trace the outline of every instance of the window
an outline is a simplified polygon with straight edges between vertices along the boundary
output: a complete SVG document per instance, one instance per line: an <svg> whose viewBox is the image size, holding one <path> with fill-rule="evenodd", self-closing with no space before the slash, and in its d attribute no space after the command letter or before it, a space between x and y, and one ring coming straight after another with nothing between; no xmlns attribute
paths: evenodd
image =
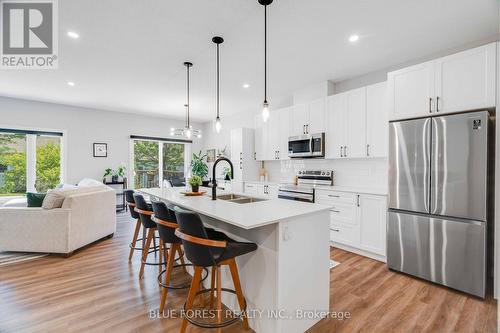
<svg viewBox="0 0 500 333"><path fill-rule="evenodd" d="M56 187L62 181L61 154L61 145L62 134L31 131L13 130L0 129L0 196L13 196L24 195L27 191L32 192L45 192L49 189Z"/></svg>
<svg viewBox="0 0 500 333"><path fill-rule="evenodd" d="M132 172L134 179L134 188L147 188L163 186L164 181L169 181L175 186L183 186L185 183L185 177L190 158L189 154L190 150L190 146L189 142L176 142L164 139L131 139L132 156L131 157L133 169Z"/></svg>

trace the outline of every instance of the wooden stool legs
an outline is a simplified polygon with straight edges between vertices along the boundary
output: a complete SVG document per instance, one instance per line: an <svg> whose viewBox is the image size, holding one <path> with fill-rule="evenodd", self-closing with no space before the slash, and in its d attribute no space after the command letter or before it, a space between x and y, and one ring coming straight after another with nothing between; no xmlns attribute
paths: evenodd
<svg viewBox="0 0 500 333"><path fill-rule="evenodd" d="M228 265L230 270L236 294L241 311L245 310L245 299L243 295L236 262L234 258L222 262L217 266L212 267L211 278L212 278L210 296L210 308L213 309L214 297L214 291L216 291L217 298L216 296L217 323L222 323L222 294L221 271L221 265ZM201 276L203 268L195 265L195 271L189 292L186 304L186 311L192 310L195 296L199 289L199 285L201 280ZM243 327L247 331L249 328L248 320L245 313L242 315ZM183 320L180 332L185 333L188 323L188 319L183 319ZM221 328L217 328L217 332L221 332Z"/></svg>
<svg viewBox="0 0 500 333"><path fill-rule="evenodd" d="M147 259L149 250L151 243L154 238L155 230L155 228L149 228L148 230L147 239L144 247L143 248L141 265L139 275L139 279L142 279L144 273L145 263Z"/></svg>
<svg viewBox="0 0 500 333"><path fill-rule="evenodd" d="M136 222L136 224L133 239L130 245L131 247L128 260L131 261L133 255L134 249L134 248L136 245L137 240L141 225L140 219L138 218Z"/></svg>
<svg viewBox="0 0 500 333"><path fill-rule="evenodd" d="M165 286L168 286L173 268L174 265L175 255L177 251L180 251L180 244L172 244L168 253L166 256L168 258L167 260L165 276L164 283ZM163 289L162 287L162 293L160 303L160 313L163 313L165 307L166 297L167 299L168 288L164 287Z"/></svg>

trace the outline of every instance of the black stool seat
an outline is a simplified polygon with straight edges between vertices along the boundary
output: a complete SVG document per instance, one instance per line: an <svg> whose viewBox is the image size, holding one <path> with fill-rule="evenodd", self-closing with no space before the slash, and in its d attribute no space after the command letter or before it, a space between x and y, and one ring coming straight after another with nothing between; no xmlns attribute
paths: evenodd
<svg viewBox="0 0 500 333"><path fill-rule="evenodd" d="M237 257L257 250L257 246L255 243L241 242L236 241L231 239L229 239L226 244L226 248L215 248L211 250L214 259L217 264L229 259Z"/></svg>
<svg viewBox="0 0 500 333"><path fill-rule="evenodd" d="M248 321L246 315L246 302L242 290L235 258L253 252L258 248L255 243L235 241L223 233L212 229L205 228L198 214L175 207L175 214L179 226L174 234L181 239L187 258L194 264L194 273L187 300L184 307L184 319L181 328L181 333L185 332L188 322L197 326L207 328L221 328L232 324L242 318L244 329L248 329ZM217 323L212 323L201 322L188 315L192 309L195 297L210 292L210 307L213 308L215 291L217 295ZM240 314L234 313L231 319L222 322L222 292L228 292L236 294L240 309ZM221 275L221 265L228 265L230 270L234 286L234 290L222 288ZM211 289L204 289L199 287L203 269L207 267L212 267Z"/></svg>

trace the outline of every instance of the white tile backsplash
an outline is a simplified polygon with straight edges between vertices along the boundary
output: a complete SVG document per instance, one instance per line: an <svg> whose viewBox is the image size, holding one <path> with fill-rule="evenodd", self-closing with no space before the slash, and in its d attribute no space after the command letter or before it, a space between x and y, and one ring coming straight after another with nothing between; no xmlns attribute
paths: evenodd
<svg viewBox="0 0 500 333"><path fill-rule="evenodd" d="M270 161L265 163L265 167L268 172L270 181L281 182L291 182L299 170L334 170L334 184L340 186L345 186L383 189L387 188L387 173L388 163L386 158L375 158L373 159L352 159L334 160L314 159L275 161Z"/></svg>

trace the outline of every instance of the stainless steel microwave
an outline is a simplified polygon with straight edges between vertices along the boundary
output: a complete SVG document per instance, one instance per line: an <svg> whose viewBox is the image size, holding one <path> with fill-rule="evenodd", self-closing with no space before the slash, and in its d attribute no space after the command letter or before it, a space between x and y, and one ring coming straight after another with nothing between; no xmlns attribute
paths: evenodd
<svg viewBox="0 0 500 333"><path fill-rule="evenodd" d="M296 136L289 137L288 142L288 156L292 158L300 158L325 157L325 133L319 133L317 134L311 134Z"/></svg>

